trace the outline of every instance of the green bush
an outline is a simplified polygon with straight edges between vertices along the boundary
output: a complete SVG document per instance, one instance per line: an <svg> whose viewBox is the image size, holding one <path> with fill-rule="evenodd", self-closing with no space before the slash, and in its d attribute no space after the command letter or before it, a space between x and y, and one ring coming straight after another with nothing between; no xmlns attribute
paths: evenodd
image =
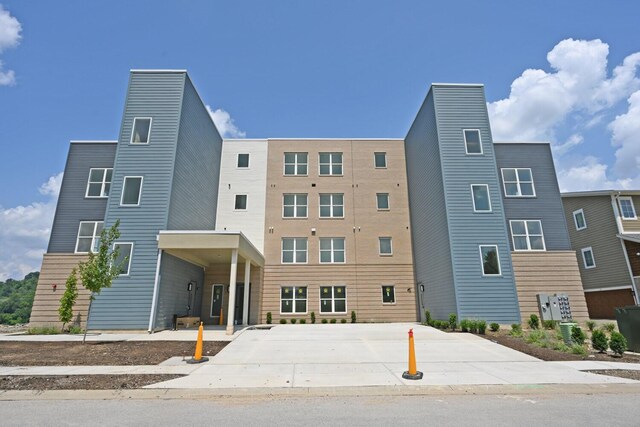
<svg viewBox="0 0 640 427"><path fill-rule="evenodd" d="M477 321L477 325L478 333L482 335L484 335L486 332L487 325L486 321L482 320L478 320L480 321Z"/></svg>
<svg viewBox="0 0 640 427"><path fill-rule="evenodd" d="M56 335L61 333L61 332L57 327L51 326L46 326L42 327L32 327L27 330L27 334L30 335Z"/></svg>
<svg viewBox="0 0 640 427"><path fill-rule="evenodd" d="M561 341L557 341L553 342L552 346L553 350L565 352L567 352L570 350L568 346L562 341L560 340Z"/></svg>
<svg viewBox="0 0 640 427"><path fill-rule="evenodd" d="M291 318L290 321L291 324L295 324L297 323L297 319L293 318Z"/></svg>
<svg viewBox="0 0 640 427"><path fill-rule="evenodd" d="M316 317L315 312L311 312L310 315L310 319L312 324L315 324L316 322Z"/></svg>
<svg viewBox="0 0 640 427"><path fill-rule="evenodd" d="M268 324L272 324L272 314L271 312L267 312L266 315L266 323Z"/></svg>
<svg viewBox="0 0 640 427"><path fill-rule="evenodd" d="M457 315L454 313L450 313L448 318L449 328L453 331L455 331L457 327Z"/></svg>
<svg viewBox="0 0 640 427"><path fill-rule="evenodd" d="M74 267L71 272L66 281L64 293L60 301L60 305L58 309L59 319L63 324L62 327L63 332L65 328L65 325L73 319L73 308L77 299L78 294L77 285L77 269Z"/></svg>
<svg viewBox="0 0 640 427"><path fill-rule="evenodd" d="M553 330L556 328L557 324L557 322L553 320L546 320L542 322L543 328L549 330Z"/></svg>
<svg viewBox="0 0 640 427"><path fill-rule="evenodd" d="M280 324L285 324L287 323L286 319L280 319Z"/></svg>
<svg viewBox="0 0 640 427"><path fill-rule="evenodd" d="M522 328L520 324L512 324L511 327L510 335L515 336L522 336Z"/></svg>
<svg viewBox="0 0 640 427"><path fill-rule="evenodd" d="M533 330L539 329L539 327L540 325L538 316L535 314L531 314L528 323L529 327Z"/></svg>
<svg viewBox="0 0 640 427"><path fill-rule="evenodd" d="M584 356L587 355L587 351L584 347L584 346L577 344L573 344L571 347L571 353Z"/></svg>
<svg viewBox="0 0 640 427"><path fill-rule="evenodd" d="M571 338L574 344L583 345L586 338L586 335L579 326L574 326L571 331Z"/></svg>
<svg viewBox="0 0 640 427"><path fill-rule="evenodd" d="M585 322L586 326L590 332L592 332L594 331L596 326L596 322L592 320L589 320Z"/></svg>
<svg viewBox="0 0 640 427"><path fill-rule="evenodd" d="M425 321L424 323L428 325L431 325L432 320L430 311L429 310L425 310Z"/></svg>
<svg viewBox="0 0 640 427"><path fill-rule="evenodd" d="M606 323L602 325L602 329L610 334L614 332L616 328L616 327L614 323Z"/></svg>
<svg viewBox="0 0 640 427"><path fill-rule="evenodd" d="M475 320L471 320L469 324L469 329L471 333L478 333L478 322Z"/></svg>
<svg viewBox="0 0 640 427"><path fill-rule="evenodd" d="M548 338L547 334L545 331L541 330L533 330L526 336L525 340L527 343L531 343L540 344L547 340Z"/></svg>
<svg viewBox="0 0 640 427"><path fill-rule="evenodd" d="M620 333L614 330L611 334L611 338L609 344L612 351L617 355L622 356L627 349L627 341L625 337Z"/></svg>
<svg viewBox="0 0 640 427"><path fill-rule="evenodd" d="M306 319L301 319L300 322L300 324L306 324Z"/></svg>
<svg viewBox="0 0 640 427"><path fill-rule="evenodd" d="M335 319L331 319L330 322L332 324L334 324L338 321Z"/></svg>
<svg viewBox="0 0 640 427"><path fill-rule="evenodd" d="M462 319L460 323L460 327L462 332L469 332L470 327L468 319Z"/></svg>
<svg viewBox="0 0 640 427"><path fill-rule="evenodd" d="M591 338L592 345L593 349L601 353L605 353L608 349L609 343L605 333L600 330L593 330Z"/></svg>
<svg viewBox="0 0 640 427"><path fill-rule="evenodd" d="M83 333L83 331L80 326L74 325L73 325L69 327L69 333L72 334L79 334Z"/></svg>
<svg viewBox="0 0 640 427"><path fill-rule="evenodd" d="M328 322L328 320L326 319L322 319L321 322L323 324L327 324Z"/></svg>
<svg viewBox="0 0 640 427"><path fill-rule="evenodd" d="M494 322L490 324L490 329L492 332L496 332L500 329L500 325L497 323Z"/></svg>
<svg viewBox="0 0 640 427"><path fill-rule="evenodd" d="M356 323L357 318L356 317L356 313L357 312L353 311L351 313L351 323Z"/></svg>
<svg viewBox="0 0 640 427"><path fill-rule="evenodd" d="M344 319L344 318L340 320L341 325L342 324L346 324L347 323L347 319Z"/></svg>

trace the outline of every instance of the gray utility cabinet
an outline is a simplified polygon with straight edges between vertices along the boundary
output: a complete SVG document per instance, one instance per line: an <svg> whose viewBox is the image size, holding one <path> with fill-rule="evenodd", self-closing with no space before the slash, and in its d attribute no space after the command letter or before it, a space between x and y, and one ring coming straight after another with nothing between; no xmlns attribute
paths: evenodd
<svg viewBox="0 0 640 427"><path fill-rule="evenodd" d="M570 306L568 294L556 294L552 295L544 294L537 294L537 298L540 316L541 321L549 321L549 320L566 322L572 319L571 309Z"/></svg>

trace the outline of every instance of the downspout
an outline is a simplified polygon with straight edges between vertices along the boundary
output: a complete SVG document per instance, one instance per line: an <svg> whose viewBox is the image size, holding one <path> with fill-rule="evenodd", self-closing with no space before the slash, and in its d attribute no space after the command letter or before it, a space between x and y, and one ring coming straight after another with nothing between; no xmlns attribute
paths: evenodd
<svg viewBox="0 0 640 427"><path fill-rule="evenodd" d="M160 272L161 262L163 250L159 248L158 253L156 271L154 283L154 288L153 293L151 310L148 329L148 333L153 333L155 326L155 319L156 315L159 286Z"/></svg>

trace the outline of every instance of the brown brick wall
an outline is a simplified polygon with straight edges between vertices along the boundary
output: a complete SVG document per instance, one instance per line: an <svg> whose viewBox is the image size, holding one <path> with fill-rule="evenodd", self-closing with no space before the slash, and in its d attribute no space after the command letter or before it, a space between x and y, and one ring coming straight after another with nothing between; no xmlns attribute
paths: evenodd
<svg viewBox="0 0 640 427"><path fill-rule="evenodd" d="M585 295L590 317L594 319L615 319L615 307L621 307L635 304L631 289L623 289L621 290L590 292L586 292Z"/></svg>

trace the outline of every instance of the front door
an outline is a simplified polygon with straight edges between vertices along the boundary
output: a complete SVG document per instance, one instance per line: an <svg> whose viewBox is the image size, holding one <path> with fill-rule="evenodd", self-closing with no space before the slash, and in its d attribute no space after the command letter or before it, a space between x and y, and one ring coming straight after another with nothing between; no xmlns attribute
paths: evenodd
<svg viewBox="0 0 640 427"><path fill-rule="evenodd" d="M221 324L221 318L223 306L223 301L224 285L212 285L212 292L211 309L210 316L213 320L213 324Z"/></svg>
<svg viewBox="0 0 640 427"><path fill-rule="evenodd" d="M235 307L234 324L238 325L242 324L243 315L244 289L244 284L237 284L236 287L235 303Z"/></svg>

